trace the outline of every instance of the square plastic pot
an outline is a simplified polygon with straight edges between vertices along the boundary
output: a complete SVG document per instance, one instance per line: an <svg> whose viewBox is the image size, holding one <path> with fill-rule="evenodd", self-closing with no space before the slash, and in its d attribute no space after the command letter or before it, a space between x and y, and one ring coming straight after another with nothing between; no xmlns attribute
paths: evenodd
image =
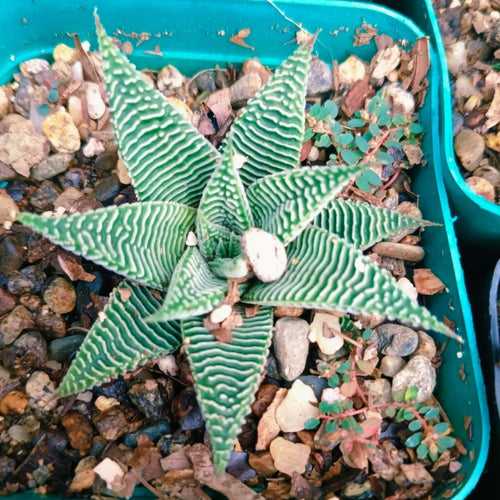
<svg viewBox="0 0 500 500"><path fill-rule="evenodd" d="M169 62L188 75L213 65L237 64L251 57L258 57L267 65L274 66L292 51L296 28L264 0L193 0L189 1L149 0L146 4L137 0L35 0L6 2L0 13L0 83L8 82L19 63L27 59L40 56L49 57L55 44L63 42L72 43L66 34L76 32L95 47L95 39L92 12L96 5L103 23L111 34L119 28L125 32L149 32L152 38L134 50L132 58L140 67L159 68ZM455 499L463 499L471 492L483 469L488 450L489 424L483 381L477 352L475 336L452 221L442 178L439 122L440 72L436 46L431 46L432 65L429 91L420 118L425 130L423 147L428 164L415 170L413 189L420 194L420 206L426 218L441 225L424 230L422 243L427 253L423 265L432 269L447 286L446 292L425 301L430 310L440 318L445 316L455 323L457 332L465 338L465 344L461 346L454 342L445 342L442 367L439 372L437 396L450 417L456 433L469 451L463 460L463 482L436 491L433 498L440 498L443 490L452 488ZM424 35L417 25L400 14L381 6L368 3L327 0L296 1L276 1L290 18L302 23L311 33L321 28L316 50L319 56L326 61L343 60L352 53L369 60L375 52L374 44L353 48L353 36L356 28L366 21L396 39L412 41ZM247 42L256 48L254 52L231 43L228 38L244 27L252 30ZM464 427L464 416L471 416L473 433L470 439ZM149 54L157 45L161 50L162 56ZM18 497L35 498L34 493L22 493Z"/></svg>

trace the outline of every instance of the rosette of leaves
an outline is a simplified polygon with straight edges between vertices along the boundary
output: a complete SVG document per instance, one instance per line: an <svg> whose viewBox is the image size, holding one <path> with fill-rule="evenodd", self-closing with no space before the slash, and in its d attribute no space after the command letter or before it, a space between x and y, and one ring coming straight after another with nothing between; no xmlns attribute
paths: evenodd
<svg viewBox="0 0 500 500"><path fill-rule="evenodd" d="M104 311L89 332L58 390L64 396L93 387L185 345L191 366L197 394L209 434L216 470L223 470L261 378L272 336L273 306L288 305L380 315L453 336L453 332L405 294L390 275L364 256L361 250L396 233L415 229L423 223L395 212L334 198L344 186L363 170L364 166L298 168L304 129L305 92L311 55L311 44L301 45L286 59L234 123L219 152L140 74L115 45L97 20L97 30L114 130L121 156L132 179L139 202L66 216L41 216L23 212L18 220L56 243L126 277L112 294ZM239 296L241 303L261 306L248 315L236 303ZM321 228L311 224L324 209L329 213ZM228 334L222 341L219 332L225 329Z"/></svg>

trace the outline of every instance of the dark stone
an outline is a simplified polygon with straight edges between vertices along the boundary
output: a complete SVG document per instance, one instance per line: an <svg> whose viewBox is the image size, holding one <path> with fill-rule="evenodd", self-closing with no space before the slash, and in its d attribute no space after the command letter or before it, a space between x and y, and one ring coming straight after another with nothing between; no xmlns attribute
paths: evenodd
<svg viewBox="0 0 500 500"><path fill-rule="evenodd" d="M154 443L159 440L162 436L166 434L170 434L171 430L171 426L169 420L163 420L152 426L145 427L135 432L127 434L123 437L123 442L127 447L134 448L137 446L137 441L140 435L145 435Z"/></svg>
<svg viewBox="0 0 500 500"><path fill-rule="evenodd" d="M36 265L24 267L21 271L15 271L9 275L8 290L15 295L21 295L27 293L40 293L46 279L46 274Z"/></svg>
<svg viewBox="0 0 500 500"><path fill-rule="evenodd" d="M197 88L200 93L205 92L213 93L217 88L215 80L215 76L213 71L206 71L203 72L195 78L194 82Z"/></svg>
<svg viewBox="0 0 500 500"><path fill-rule="evenodd" d="M7 188L7 192L12 199L17 203L21 202L25 196L28 188L27 184L21 181L13 180L15 181L10 182Z"/></svg>
<svg viewBox="0 0 500 500"><path fill-rule="evenodd" d="M278 364L276 359L273 355L269 354L266 364L266 369L267 377L271 380L278 382L282 380L282 378L279 372Z"/></svg>
<svg viewBox="0 0 500 500"><path fill-rule="evenodd" d="M184 417L181 421L181 429L184 431L188 431L198 429L204 426L204 422L203 417L199 406L197 406L191 410L189 414Z"/></svg>
<svg viewBox="0 0 500 500"><path fill-rule="evenodd" d="M4 483L7 479L12 478L12 475L16 467L16 462L12 459L6 456L2 456L0 459L0 483Z"/></svg>
<svg viewBox="0 0 500 500"><path fill-rule="evenodd" d="M15 297L4 289L3 287L0 287L0 316L1 316L11 311L15 307L16 303Z"/></svg>
<svg viewBox="0 0 500 500"><path fill-rule="evenodd" d="M38 368L44 365L47 360L47 344L45 340L39 332L34 331L23 334L15 340L13 344L5 349L1 354L2 363L5 367L14 371L19 376L27 374L30 369L34 368Z"/></svg>
<svg viewBox="0 0 500 500"><path fill-rule="evenodd" d="M112 382L95 387L93 391L96 397L101 395L109 398L113 398L119 401L124 402L128 402L129 400L127 395L128 387L123 378L119 377Z"/></svg>
<svg viewBox="0 0 500 500"><path fill-rule="evenodd" d="M250 480L256 476L256 471L251 468L248 463L248 453L244 452L240 452L232 451L230 457L226 470L230 474L236 478L243 482Z"/></svg>
<svg viewBox="0 0 500 500"><path fill-rule="evenodd" d="M29 200L32 206L39 210L44 211L48 210L53 208L54 202L60 193L53 182L47 180L42 182L39 188L30 196Z"/></svg>
<svg viewBox="0 0 500 500"><path fill-rule="evenodd" d="M24 261L25 251L22 244L18 238L14 236L8 236L0 240L0 273L7 274L20 268Z"/></svg>
<svg viewBox="0 0 500 500"><path fill-rule="evenodd" d="M95 187L95 196L97 200L103 203L111 202L115 196L117 196L120 190L120 184L117 176L113 174L113 175L107 177L98 182Z"/></svg>
<svg viewBox="0 0 500 500"><path fill-rule="evenodd" d="M161 436L157 443L157 447L160 452L163 456L168 456L172 451L172 435L170 434L163 434L165 435Z"/></svg>
<svg viewBox="0 0 500 500"><path fill-rule="evenodd" d="M51 341L49 345L49 359L62 362L72 357L74 353L78 350L85 337L84 335L71 335L60 338L57 338Z"/></svg>
<svg viewBox="0 0 500 500"><path fill-rule="evenodd" d="M95 166L96 170L106 172L110 171L116 168L116 164L118 159L117 152L104 152L97 157L95 161Z"/></svg>
<svg viewBox="0 0 500 500"><path fill-rule="evenodd" d="M60 314L52 312L48 306L44 305L39 311L35 319L38 328L47 333L49 338L56 338L65 336L66 332L66 323Z"/></svg>
<svg viewBox="0 0 500 500"><path fill-rule="evenodd" d="M87 182L87 174L83 169L79 168L70 168L64 175L62 182L62 187L64 188L73 187L79 189L83 188Z"/></svg>
<svg viewBox="0 0 500 500"><path fill-rule="evenodd" d="M140 412L144 414L148 418L155 420L160 419L164 413L164 401L158 384L154 379L149 379L142 383L138 383L134 385L129 389L128 394L130 399Z"/></svg>

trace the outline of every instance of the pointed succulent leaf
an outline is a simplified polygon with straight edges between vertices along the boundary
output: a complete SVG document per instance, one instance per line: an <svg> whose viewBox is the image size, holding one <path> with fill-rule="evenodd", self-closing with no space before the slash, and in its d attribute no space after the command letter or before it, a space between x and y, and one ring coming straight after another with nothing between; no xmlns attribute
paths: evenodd
<svg viewBox="0 0 500 500"><path fill-rule="evenodd" d="M320 167L304 168L283 172L265 177L252 184L248 189L248 197L254 218L257 226L275 235L286 245L295 239L300 233L340 192L355 175L362 171L362 167L356 166L343 166L341 167Z"/></svg>
<svg viewBox="0 0 500 500"><path fill-rule="evenodd" d="M311 55L311 46L301 44L278 68L266 84L247 105L240 116L233 124L228 134L226 142L231 141L236 152L246 157L248 161L244 164L240 172L243 183L247 185L266 175L297 167L299 162L304 132L305 98Z"/></svg>
<svg viewBox="0 0 500 500"><path fill-rule="evenodd" d="M240 237L225 227L208 221L202 210L198 210L196 220L196 233L199 248L203 256L209 261L217 257L234 257L240 253Z"/></svg>
<svg viewBox="0 0 500 500"><path fill-rule="evenodd" d="M184 117L176 108L171 105L159 91L155 89L127 59L113 43L96 19L98 39L103 62L105 84L112 115L113 126L121 156L126 164L139 200L144 201L174 201L194 206L198 204L203 189L216 164L219 154L215 149Z"/></svg>
<svg viewBox="0 0 500 500"><path fill-rule="evenodd" d="M199 206L199 210L204 218L209 222L226 228L233 233L240 234L252 226L253 222L252 216L244 188L238 173L239 169L246 159L234 151L230 142L225 149L222 161L218 165L209 180L204 190Z"/></svg>
<svg viewBox="0 0 500 500"><path fill-rule="evenodd" d="M184 341L187 345L187 352L195 382L197 396L206 424L212 445L215 469L220 472L224 470L236 438L253 401L267 357L272 335L272 308L262 308L254 317L244 318L243 326L232 330L232 340L227 343L220 342L204 327L201 317L182 321L182 330Z"/></svg>
<svg viewBox="0 0 500 500"><path fill-rule="evenodd" d="M429 225L430 223L403 214L397 211L384 208L375 207L369 204L339 198L330 202L326 208L316 218L314 222L317 226L330 232L351 243L362 250L372 246L376 243L402 233L415 231L418 227Z"/></svg>
<svg viewBox="0 0 500 500"><path fill-rule="evenodd" d="M207 313L223 300L227 289L227 282L214 276L210 270L206 262L196 246L192 246L187 248L178 263L171 279L163 305L149 318L148 322L183 319Z"/></svg>
<svg viewBox="0 0 500 500"><path fill-rule="evenodd" d="M60 395L65 396L83 391L106 382L117 376L134 369L148 361L163 356L176 349L180 345L181 339L180 322L166 322L151 324L146 323L144 319L157 310L162 301L155 296L160 293L123 281L113 291L105 308L86 336L73 362L58 389Z"/></svg>
<svg viewBox="0 0 500 500"><path fill-rule="evenodd" d="M28 213L20 213L18 220L51 240L76 254L81 255L136 282L155 288L163 289L168 282L185 246L186 237L190 228L194 224L195 212L193 208L173 202L143 202L99 209L94 211L66 216L44 216Z"/></svg>
<svg viewBox="0 0 500 500"><path fill-rule="evenodd" d="M334 310L354 314L380 315L391 320L399 320L415 327L432 330L460 339L449 327L440 322L425 308L418 305L398 286L396 280L385 270L381 268L352 245L319 228L309 227L287 249L289 262L287 271L279 281L267 284L261 283L256 284L247 291L242 298L242 302L272 306L296 306L317 309Z"/></svg>

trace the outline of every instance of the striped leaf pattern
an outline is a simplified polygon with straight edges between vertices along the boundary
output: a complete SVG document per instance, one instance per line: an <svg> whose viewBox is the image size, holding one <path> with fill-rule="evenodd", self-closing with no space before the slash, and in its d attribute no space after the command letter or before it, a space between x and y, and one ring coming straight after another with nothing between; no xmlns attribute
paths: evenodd
<svg viewBox="0 0 500 500"><path fill-rule="evenodd" d="M447 326L440 322L425 308L418 305L398 286L396 280L388 272L377 265L352 245L316 227L309 227L287 249L289 262L289 266L284 276L279 280L270 284L259 283L250 288L244 295L242 299L245 303L260 304L268 306L298 306L308 308L334 310L355 314L379 315L390 320L398 320L414 327L432 330L451 336L456 336Z"/></svg>
<svg viewBox="0 0 500 500"><path fill-rule="evenodd" d="M149 322L183 319L203 314L212 310L216 305L222 301L227 290L227 282L214 276L197 247L193 246L187 248L178 263L173 275L163 304L159 310L148 319Z"/></svg>
<svg viewBox="0 0 500 500"><path fill-rule="evenodd" d="M18 220L66 249L93 261L132 280L147 286L160 289L165 288L184 249L187 233L193 225L196 213L193 208L173 202L143 202L99 209L94 211L66 216L41 216L29 213L21 213Z"/></svg>
<svg viewBox="0 0 500 500"><path fill-rule="evenodd" d="M67 373L58 389L60 395L65 396L83 391L106 382L117 376L134 369L150 360L158 358L178 348L181 341L180 322L167 322L151 324L145 322L144 319L158 309L162 301L154 295L159 294L144 287L123 282L114 289L100 319L96 321L88 333Z"/></svg>
<svg viewBox="0 0 500 500"><path fill-rule="evenodd" d="M238 174L238 168L244 160L240 155L235 155L231 144L228 144L224 152L223 158L210 178L203 192L203 195L199 205L199 211L202 212L204 218L210 223L225 227L233 233L240 234L249 228L253 226L253 219L243 185Z"/></svg>
<svg viewBox="0 0 500 500"><path fill-rule="evenodd" d="M370 247L380 241L388 239L396 235L412 232L419 227L429 225L428 222L407 216L397 211L384 208L375 207L366 203L340 199L335 199L317 216L314 222L317 226L330 232L347 241L362 250Z"/></svg>
<svg viewBox="0 0 500 500"><path fill-rule="evenodd" d="M273 316L271 308L262 308L255 317L244 318L244 325L232 331L232 340L228 343L219 342L209 331L205 329L201 317L182 321L182 332L195 383L198 400L204 416L212 447L215 468L219 472L224 471L236 438L253 401L267 357L272 335L272 324Z"/></svg>
<svg viewBox="0 0 500 500"><path fill-rule="evenodd" d="M297 167L298 166L304 131L305 109L305 96L311 56L311 46L301 45L280 66L267 83L247 105L240 116L233 124L228 134L226 142L232 141L236 152L245 156L248 160L241 169L240 175L244 184L248 185L266 175Z"/></svg>
<svg viewBox="0 0 500 500"><path fill-rule="evenodd" d="M208 261L218 257L226 256L233 257L240 253L240 237L223 226L209 222L202 211L198 209L196 220L196 233L199 248L202 254Z"/></svg>
<svg viewBox="0 0 500 500"><path fill-rule="evenodd" d="M267 176L250 185L248 189L248 197L254 218L257 226L275 235L286 245L295 239L348 183L354 176L361 172L364 167L357 166L325 167L302 168Z"/></svg>
<svg viewBox="0 0 500 500"><path fill-rule="evenodd" d="M147 80L136 69L119 50L105 32L97 19L96 21L99 46L102 56L106 89L112 114L113 127L121 156L126 164L139 200L144 201L174 201L193 206L198 204L204 187L215 166L220 154Z"/></svg>

